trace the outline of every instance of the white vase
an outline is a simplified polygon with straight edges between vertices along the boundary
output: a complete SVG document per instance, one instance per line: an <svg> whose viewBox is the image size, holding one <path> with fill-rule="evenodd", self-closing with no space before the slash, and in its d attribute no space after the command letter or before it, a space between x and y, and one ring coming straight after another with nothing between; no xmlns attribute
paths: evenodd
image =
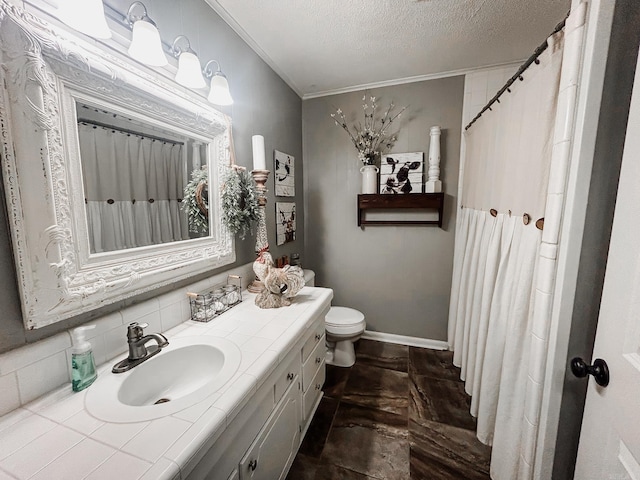
<svg viewBox="0 0 640 480"><path fill-rule="evenodd" d="M362 174L362 194L377 194L377 174L379 171L378 167L374 165L366 165L361 167L360 171Z"/></svg>

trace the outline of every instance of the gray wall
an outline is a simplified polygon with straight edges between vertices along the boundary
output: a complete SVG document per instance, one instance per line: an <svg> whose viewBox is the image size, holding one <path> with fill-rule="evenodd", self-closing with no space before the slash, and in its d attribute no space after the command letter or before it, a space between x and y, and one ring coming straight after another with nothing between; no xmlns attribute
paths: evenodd
<svg viewBox="0 0 640 480"><path fill-rule="evenodd" d="M304 235L303 189L301 100L213 10L202 0L145 0L150 17L158 24L163 41L170 44L177 35L186 34L203 64L211 59L217 60L228 79L235 104L222 110L233 117L233 130L238 164L251 168L252 162L251 135L258 134L264 135L268 168L273 171L273 150L277 149L293 155L296 160L296 199L298 209L296 241L276 248L275 225L275 199L272 173L267 184L269 189L267 210L268 232L273 257L294 252L303 253ZM205 274L169 287L132 299L105 307L89 314L34 331L24 331L5 207L0 213L0 297L2 312L0 318L0 353L50 335L131 304L176 288L209 275ZM243 241L236 241L237 264L243 264L254 260L255 237L248 237ZM106 0L106 4L125 13L131 2L127 0Z"/></svg>
<svg viewBox="0 0 640 480"><path fill-rule="evenodd" d="M357 227L357 195L360 191L361 177L356 151L345 132L334 124L329 115L339 106L351 120L362 120L362 91L307 100L303 101L303 129L305 169L306 236L304 266L316 271L316 284L334 288L334 304L353 307L365 313L368 330L446 341L448 309L452 271L459 157L464 81L463 76L441 79L375 89L366 92L368 96L376 96L380 110L392 102L398 106L409 106L396 128L400 127L397 141L391 152L425 152L425 161L428 156L430 126L442 126L441 177L445 194L445 217L442 229L432 226L370 226L363 230Z"/></svg>

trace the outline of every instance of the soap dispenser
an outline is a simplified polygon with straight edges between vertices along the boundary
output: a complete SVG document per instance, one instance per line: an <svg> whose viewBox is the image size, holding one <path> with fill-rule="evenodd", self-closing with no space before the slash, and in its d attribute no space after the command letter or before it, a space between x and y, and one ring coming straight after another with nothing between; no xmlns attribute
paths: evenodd
<svg viewBox="0 0 640 480"><path fill-rule="evenodd" d="M90 386L97 379L97 373L93 354L90 343L85 339L86 331L95 328L95 325L88 325L75 328L72 332L73 343L72 352L72 390L78 392Z"/></svg>

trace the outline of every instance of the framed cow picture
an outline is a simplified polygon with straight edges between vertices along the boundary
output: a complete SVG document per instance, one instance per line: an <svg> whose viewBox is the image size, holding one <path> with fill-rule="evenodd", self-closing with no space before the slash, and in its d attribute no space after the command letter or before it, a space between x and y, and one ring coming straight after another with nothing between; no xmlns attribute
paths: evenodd
<svg viewBox="0 0 640 480"><path fill-rule="evenodd" d="M414 152L412 153L395 153L385 154L381 156L380 178L380 194L400 194L423 193L424 152Z"/></svg>

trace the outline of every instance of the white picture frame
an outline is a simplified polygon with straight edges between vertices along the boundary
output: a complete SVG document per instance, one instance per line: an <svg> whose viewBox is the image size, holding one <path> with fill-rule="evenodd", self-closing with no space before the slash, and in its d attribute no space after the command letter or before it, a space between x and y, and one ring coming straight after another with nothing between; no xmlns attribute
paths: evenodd
<svg viewBox="0 0 640 480"><path fill-rule="evenodd" d="M295 202L276 202L276 242L278 246L291 242L296 240L296 206Z"/></svg>
<svg viewBox="0 0 640 480"><path fill-rule="evenodd" d="M274 153L274 171L275 195L281 197L295 197L295 160L294 156L275 150Z"/></svg>

